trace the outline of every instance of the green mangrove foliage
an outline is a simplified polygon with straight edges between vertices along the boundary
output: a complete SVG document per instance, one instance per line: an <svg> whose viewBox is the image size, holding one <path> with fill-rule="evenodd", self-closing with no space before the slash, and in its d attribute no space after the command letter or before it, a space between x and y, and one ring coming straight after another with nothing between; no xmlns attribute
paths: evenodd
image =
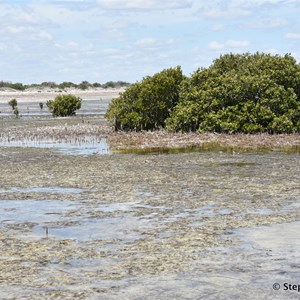
<svg viewBox="0 0 300 300"><path fill-rule="evenodd" d="M81 108L82 99L72 94L68 94L64 95L57 95L54 100L48 100L46 104L50 111L54 117L62 117L75 115L76 111L77 110Z"/></svg>
<svg viewBox="0 0 300 300"><path fill-rule="evenodd" d="M283 56L267 54L258 52L253 54L248 53L242 54L226 54L216 59L210 67L197 69L190 77L183 77L180 67L164 70L131 86L118 98L114 99L110 105L106 116L115 126L115 130L145 130L165 127L169 130L176 131L217 132L233 133L237 132L252 133L260 132L279 133L300 132L300 66L292 56L288 54Z"/></svg>
<svg viewBox="0 0 300 300"><path fill-rule="evenodd" d="M259 53L247 54L229 54L221 56L208 69L199 69L183 82L181 86L181 97L176 107L171 113L170 117L166 121L167 129L177 131L219 132L232 133L238 132L251 133L259 132L282 133L300 132L300 67L291 55L282 56Z"/></svg>
<svg viewBox="0 0 300 300"><path fill-rule="evenodd" d="M9 107L10 105L13 111L16 107L17 107L18 103L16 99L11 99L8 103Z"/></svg>
<svg viewBox="0 0 300 300"><path fill-rule="evenodd" d="M169 117L170 113L177 103L179 99L179 94L180 84L184 78L180 67L166 69L150 77L146 77L140 82L133 84L110 103L106 116L116 130L151 130L165 127L165 120Z"/></svg>
<svg viewBox="0 0 300 300"><path fill-rule="evenodd" d="M19 116L19 111L18 106L17 108L18 103L16 99L12 99L7 103L11 106L12 110L12 111L16 117L17 119Z"/></svg>

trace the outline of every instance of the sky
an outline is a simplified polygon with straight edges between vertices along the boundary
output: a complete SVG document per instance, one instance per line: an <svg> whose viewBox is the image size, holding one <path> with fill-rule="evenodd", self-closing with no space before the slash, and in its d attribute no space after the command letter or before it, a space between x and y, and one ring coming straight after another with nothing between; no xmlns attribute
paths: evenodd
<svg viewBox="0 0 300 300"><path fill-rule="evenodd" d="M185 75L190 76L197 68L210 66L221 54L229 53L262 52L283 55L290 52L300 63L300 0L162 0L0 0L0 80L29 84L50 81L58 83L69 81L76 83L86 80L90 82L125 81L133 83L167 68L181 66Z"/></svg>

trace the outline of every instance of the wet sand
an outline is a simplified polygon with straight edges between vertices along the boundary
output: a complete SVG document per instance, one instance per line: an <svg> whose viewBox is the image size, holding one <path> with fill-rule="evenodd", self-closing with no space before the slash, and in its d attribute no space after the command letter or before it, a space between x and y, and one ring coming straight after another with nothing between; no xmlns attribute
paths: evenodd
<svg viewBox="0 0 300 300"><path fill-rule="evenodd" d="M299 292L285 289L285 284L298 284L300 251L297 234L299 230L300 200L299 178L300 170L298 145L299 135L284 135L274 136L177 134L164 132L116 133L102 119L108 99L86 101L84 108L85 114L70 118L53 118L40 112L36 102L32 102L28 116L17 119L9 115L0 117L0 298L7 299L299 299ZM272 289L275 282L281 286L279 290ZM121 154L114 150L127 148ZM124 153L134 147L133 153ZM29 115L35 111L38 115Z"/></svg>
<svg viewBox="0 0 300 300"><path fill-rule="evenodd" d="M8 101L15 98L19 103L34 102L45 102L48 100L53 100L59 94L66 94L70 93L76 95L76 96L86 100L95 100L95 99L99 100L102 98L113 98L118 97L119 93L125 90L124 88L114 89L109 88L105 89L101 88L95 88L93 89L82 90L76 89L68 89L64 90L54 89L47 89L41 90L33 89L22 91L0 91L0 104L7 104Z"/></svg>
<svg viewBox="0 0 300 300"><path fill-rule="evenodd" d="M1 211L0 230L1 257L0 264L1 295L6 298L39 299L203 299L296 299L300 295L296 291L272 290L273 283L296 282L299 277L299 244L294 234L299 229L300 197L298 180L299 168L299 155L283 153L247 153L205 152L174 154L144 154L78 155L75 160L73 156L46 149L32 148L2 148L0 150L1 177L0 198Z"/></svg>

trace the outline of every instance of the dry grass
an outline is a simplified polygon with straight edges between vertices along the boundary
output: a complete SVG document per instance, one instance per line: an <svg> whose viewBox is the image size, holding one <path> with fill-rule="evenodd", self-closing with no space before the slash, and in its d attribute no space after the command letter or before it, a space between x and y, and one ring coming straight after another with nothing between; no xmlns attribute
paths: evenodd
<svg viewBox="0 0 300 300"><path fill-rule="evenodd" d="M53 123L43 123L31 120L13 124L9 123L9 118L2 124L0 134L0 142L16 141L25 143L35 141L35 142L52 141L76 142L81 143L96 141L102 138L106 138L110 148L113 151L126 151L141 150L145 151L153 149L157 150L178 149L201 149L206 150L224 148L230 151L258 151L269 150L292 151L300 152L300 134L280 134L276 135L264 134L221 134L209 133L205 134L191 133L180 133L168 132L163 130L159 131L145 132L114 132L112 128L105 122L101 122L92 120L82 123L81 117L65 118L52 119Z"/></svg>
<svg viewBox="0 0 300 300"><path fill-rule="evenodd" d="M107 136L111 131L110 127L107 126L107 124L98 122L98 124L80 124L80 123L71 125L65 124L66 125L61 125L34 127L26 128L28 127L17 127L3 128L0 134L0 142L28 142L59 141L69 142L74 141L81 143L88 141L96 140Z"/></svg>
<svg viewBox="0 0 300 300"><path fill-rule="evenodd" d="M300 151L300 134L282 134L278 135L260 134L235 134L231 135L227 134L218 134L210 133L206 134L188 133L172 133L164 131L155 131L153 132L116 132L108 135L108 142L112 150L149 149L158 149L195 148L210 149L220 147L239 151L246 150L271 150Z"/></svg>

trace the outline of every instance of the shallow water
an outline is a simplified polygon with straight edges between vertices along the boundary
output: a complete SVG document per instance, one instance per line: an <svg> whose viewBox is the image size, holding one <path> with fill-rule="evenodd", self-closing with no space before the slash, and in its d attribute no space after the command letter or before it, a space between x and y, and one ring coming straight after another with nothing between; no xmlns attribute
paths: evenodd
<svg viewBox="0 0 300 300"><path fill-rule="evenodd" d="M103 116L107 109L108 105L111 100L111 97L104 97L100 99L89 100L83 99L81 109L77 111L76 115L84 115L84 116L88 115L92 116L93 115L99 115ZM45 102L42 110L40 107L39 102L25 102L27 103L19 102L18 105L19 112L19 116L23 118L51 116L51 114L48 109ZM0 117L15 117L11 110L11 107L6 103L0 103Z"/></svg>
<svg viewBox="0 0 300 300"><path fill-rule="evenodd" d="M60 298L73 299L297 299L299 292L283 290L285 283L297 284L300 273L300 247L298 238L300 209L299 170L299 154L271 153L246 153L236 154L217 152L201 152L151 155L122 154L81 156L72 157L60 154L53 156L49 150L22 148L0 148L1 177L0 186L0 240L2 251L0 258L0 278L4 284L0 288L0 293L7 298L50 299ZM278 291L273 290L273 283L279 283L282 288Z"/></svg>
<svg viewBox="0 0 300 300"><path fill-rule="evenodd" d="M7 193L50 193L69 194L75 194L80 193L84 190L77 188L72 188L56 186L52 186L48 187L31 187L23 188L13 187L9 189L0 189L0 194Z"/></svg>
<svg viewBox="0 0 300 300"><path fill-rule="evenodd" d="M284 299L299 299L299 291L286 289L289 284L296 285L298 289L300 272L300 241L297 237L300 229L300 222L293 222L266 226L258 226L252 228L233 230L223 236L239 242L234 246L213 248L208 255L202 254L201 264L197 263L191 271L165 276L148 276L144 278L138 278L129 282L123 280L121 292L117 292L106 299L117 299L117 297L125 297L122 299L142 299L143 295L148 295L149 298L158 296L162 299ZM277 282L280 286L279 290L274 290L273 286Z"/></svg>
<svg viewBox="0 0 300 300"><path fill-rule="evenodd" d="M14 147L27 148L42 148L49 149L60 152L60 153L68 155L87 155L96 154L105 155L111 153L108 145L105 138L101 138L98 140L90 139L86 138L86 139L82 141L78 141L74 139L69 140L68 142L64 142L60 140L49 139L44 141L38 140L32 140L24 139L21 141L16 141L12 140L0 142L0 147L11 147L16 148Z"/></svg>
<svg viewBox="0 0 300 300"><path fill-rule="evenodd" d="M73 201L61 200L48 200L44 201L36 200L0 200L1 206L1 214L0 218L1 226L9 224L19 224L23 222L26 223L35 223L39 224L43 226L50 222L57 222L61 220L64 214L71 211L78 209L78 204Z"/></svg>

